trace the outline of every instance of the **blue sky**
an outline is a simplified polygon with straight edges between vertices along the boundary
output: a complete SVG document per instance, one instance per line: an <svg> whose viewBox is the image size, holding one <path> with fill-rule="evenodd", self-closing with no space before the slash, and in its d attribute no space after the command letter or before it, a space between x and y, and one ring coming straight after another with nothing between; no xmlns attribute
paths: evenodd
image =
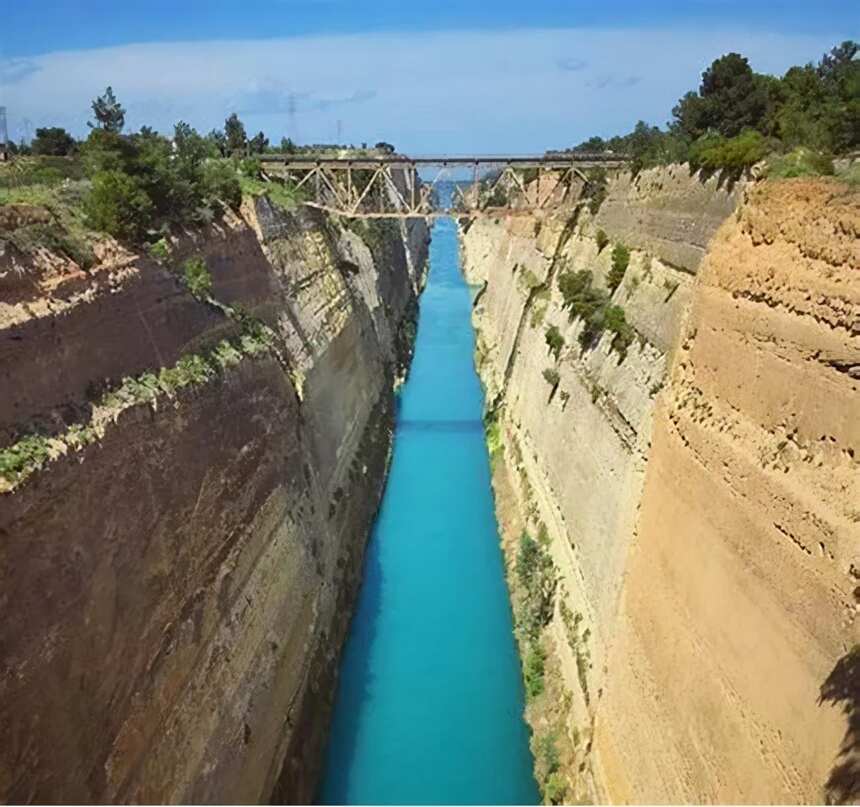
<svg viewBox="0 0 860 807"><path fill-rule="evenodd" d="M12 3L5 7L0 25L0 104L6 104L13 138L44 124L64 125L78 134L85 133L90 99L111 82L127 108L130 127L149 123L164 131L181 117L203 131L220 124L231 110L238 110L250 129L263 129L273 140L286 133L302 141L333 141L340 130L344 142L389 140L403 150L424 153L451 151L536 151L568 145L595 133L604 135L629 130L638 118L664 124L677 97L697 84L702 68L731 49L747 55L756 70L780 73L792 64L813 60L840 40L860 37L860 3L832 1L768 3L745 0L632 1L497 0L491 3L328 0L252 0L126 3L78 2Z"/></svg>

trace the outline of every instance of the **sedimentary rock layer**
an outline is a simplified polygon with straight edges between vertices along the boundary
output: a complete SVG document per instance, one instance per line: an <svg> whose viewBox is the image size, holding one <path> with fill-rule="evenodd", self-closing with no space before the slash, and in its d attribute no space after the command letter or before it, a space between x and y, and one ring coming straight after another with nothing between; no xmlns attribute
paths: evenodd
<svg viewBox="0 0 860 807"><path fill-rule="evenodd" d="M528 706L537 735L560 730L570 743L562 762L571 795L615 801L805 801L844 797L848 717L856 722L856 702L818 700L840 690L830 673L846 677L852 645L858 640L856 618L860 539L858 469L860 295L857 195L840 183L800 181L729 185L696 177L680 166L616 178L596 215L584 204L551 221L475 221L463 235L467 276L484 285L473 314L478 333L477 361L500 426L504 451L496 466L497 495L511 568L517 548L509 523L523 524L533 534L545 528L558 576L554 615L542 638L561 689L571 692L557 704ZM607 288L613 248L620 242L631 248L630 263L612 296L636 334L624 353L607 330L595 343L579 344L584 322L564 308L557 278L566 271L590 270L595 288ZM545 338L550 325L565 339L556 359Z"/></svg>
<svg viewBox="0 0 860 807"><path fill-rule="evenodd" d="M212 275L211 302L196 299L161 262L115 250L86 274L47 255L31 262L7 253L0 279L11 292L0 307L3 445L32 433L55 435L90 416L94 395L140 373L154 372L241 334L251 320L275 334L269 349L232 360L215 376L124 410L92 443L53 458L0 498L0 725L0 799L14 801L255 802L273 797L302 802L312 798L328 719L339 652L359 578L365 540L381 494L390 444L394 383L406 366L428 238L422 224L353 232L313 214L285 214L259 198L206 230L174 239L169 265L201 255Z"/></svg>

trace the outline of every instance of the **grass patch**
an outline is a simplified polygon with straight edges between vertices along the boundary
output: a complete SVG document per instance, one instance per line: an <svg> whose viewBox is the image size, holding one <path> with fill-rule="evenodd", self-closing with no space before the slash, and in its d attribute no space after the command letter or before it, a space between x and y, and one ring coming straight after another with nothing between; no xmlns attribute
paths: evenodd
<svg viewBox="0 0 860 807"><path fill-rule="evenodd" d="M783 155L776 155L769 158L764 172L767 177L775 179L811 176L831 175L835 174L832 156L802 147L798 147Z"/></svg>
<svg viewBox="0 0 860 807"><path fill-rule="evenodd" d="M0 187L0 206L11 205L30 205L47 211L51 221L27 224L0 234L0 238L12 244L24 254L31 254L41 248L63 255L85 269L95 264L95 256L91 244L99 236L86 225L82 205L82 200L88 186L86 182L76 181L59 186L37 185L14 187Z"/></svg>
<svg viewBox="0 0 860 807"><path fill-rule="evenodd" d="M296 209L303 199L302 192L289 185L276 181L267 182L255 177L239 174L239 182L242 194L246 196L257 197L265 196L275 206L286 212L290 212Z"/></svg>

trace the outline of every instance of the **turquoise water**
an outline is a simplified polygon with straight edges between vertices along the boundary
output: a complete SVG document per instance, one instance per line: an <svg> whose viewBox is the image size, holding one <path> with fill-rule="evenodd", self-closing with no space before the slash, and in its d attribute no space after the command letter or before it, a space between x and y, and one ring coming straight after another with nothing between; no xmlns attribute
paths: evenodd
<svg viewBox="0 0 860 807"><path fill-rule="evenodd" d="M482 426L482 391L474 369L469 291L460 274L456 225L446 218L435 225L430 250L430 278L422 298L415 354L410 376L400 398L392 464L384 498L368 548L363 585L342 660L337 698L319 797L322 803L371 804L535 804L539 803L523 715L523 692L492 500L489 467Z"/></svg>

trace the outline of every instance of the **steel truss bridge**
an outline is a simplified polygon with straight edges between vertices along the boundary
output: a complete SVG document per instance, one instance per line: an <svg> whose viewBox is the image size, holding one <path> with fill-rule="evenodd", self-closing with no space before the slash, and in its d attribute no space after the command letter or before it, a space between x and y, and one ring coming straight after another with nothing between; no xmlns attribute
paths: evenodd
<svg viewBox="0 0 860 807"><path fill-rule="evenodd" d="M520 214L539 215L569 203L573 188L588 180L589 169L619 170L629 161L625 155L577 153L542 157L496 156L453 156L412 158L398 155L332 159L267 155L261 157L265 172L284 179L301 192L302 203L343 217L398 219L456 216L470 218Z"/></svg>

